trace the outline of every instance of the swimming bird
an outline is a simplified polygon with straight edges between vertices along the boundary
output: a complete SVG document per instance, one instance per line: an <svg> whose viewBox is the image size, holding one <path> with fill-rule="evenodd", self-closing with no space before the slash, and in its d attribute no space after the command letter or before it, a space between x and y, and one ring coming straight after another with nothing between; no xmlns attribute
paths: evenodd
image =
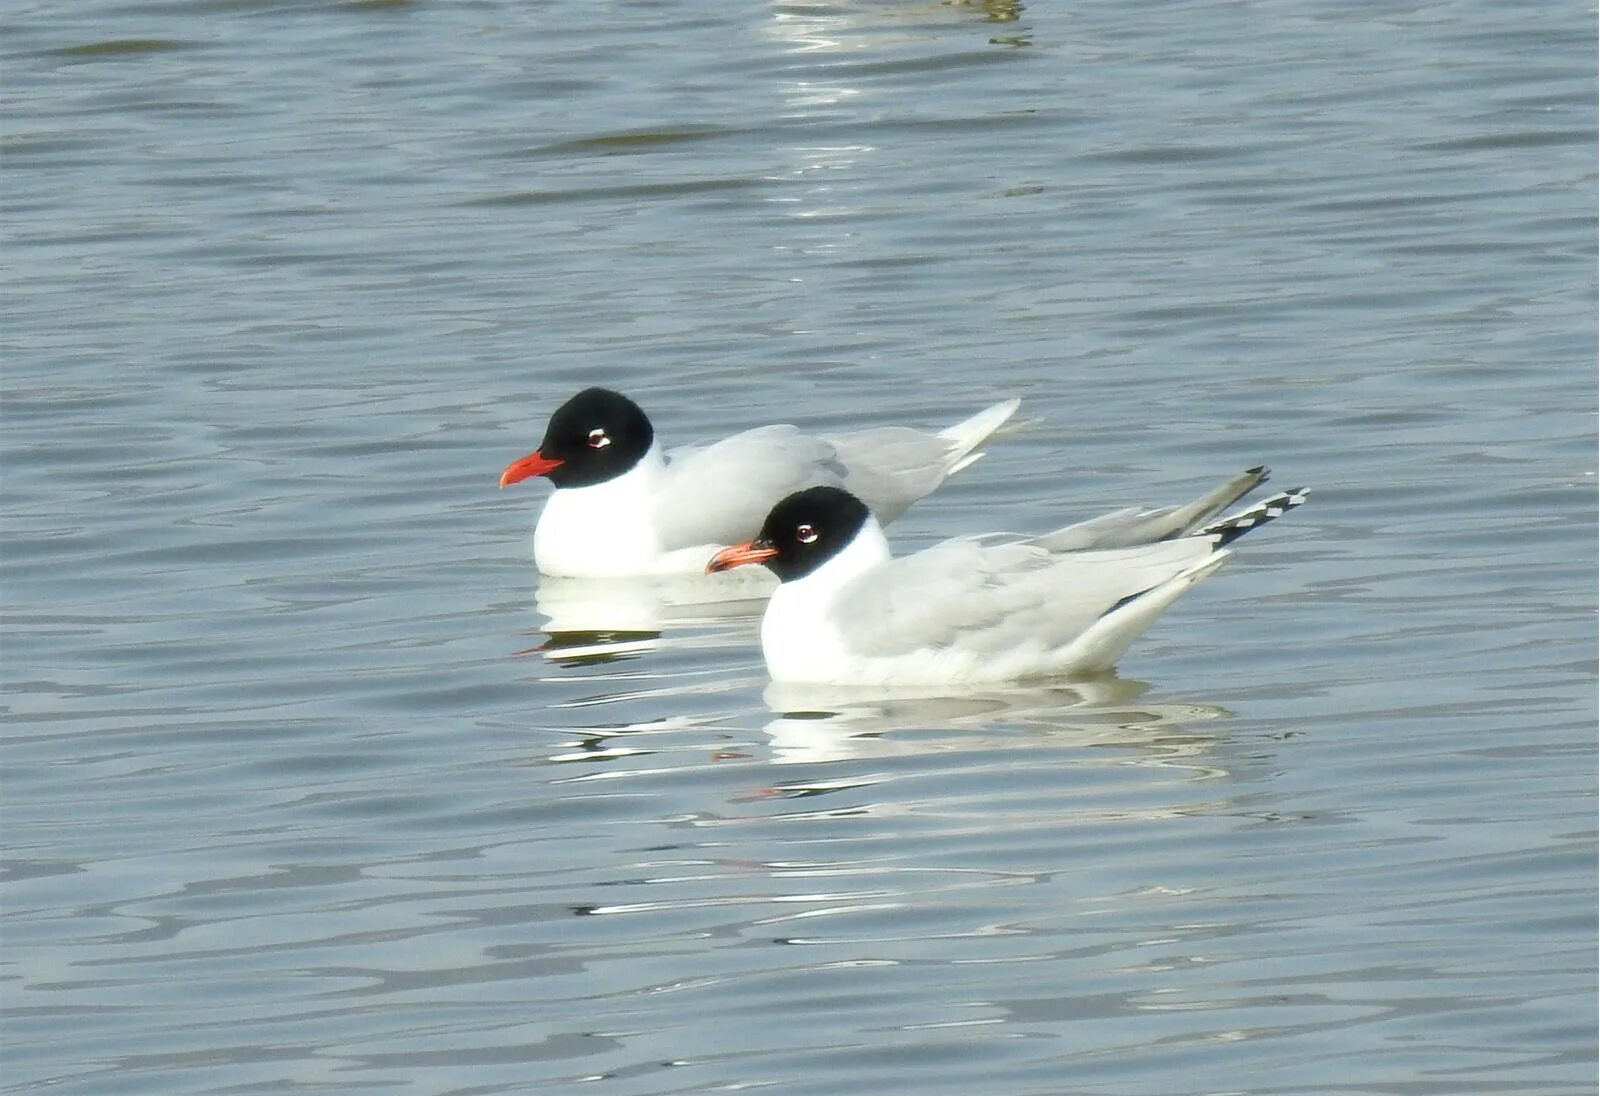
<svg viewBox="0 0 1600 1096"><path fill-rule="evenodd" d="M1104 670L1181 594L1218 568L1231 554L1227 547L1241 535L1306 501L1303 487L1273 495L1238 514L1128 547L1079 547L1094 521L1029 538L1000 534L952 539L905 557L893 558L881 526L863 501L838 487L820 486L788 495L769 512L757 537L717 553L708 571L761 562L781 579L761 622L761 643L768 669L774 681L885 685L957 685L1085 674ZM1264 467L1229 482L1265 479ZM1206 498L1226 494L1227 484Z"/></svg>
<svg viewBox="0 0 1600 1096"><path fill-rule="evenodd" d="M536 566L544 574L578 577L700 573L718 549L754 536L773 503L796 490L819 484L845 488L870 504L884 524L984 454L979 449L1018 410L1019 399L1002 401L942 431L927 433L903 427L881 427L828 437L811 436L788 424L747 430L705 447L661 451L649 418L634 401L615 391L592 386L571 397L552 415L538 450L507 465L500 479L501 488L533 476L547 477L555 488L536 524L533 547Z"/></svg>

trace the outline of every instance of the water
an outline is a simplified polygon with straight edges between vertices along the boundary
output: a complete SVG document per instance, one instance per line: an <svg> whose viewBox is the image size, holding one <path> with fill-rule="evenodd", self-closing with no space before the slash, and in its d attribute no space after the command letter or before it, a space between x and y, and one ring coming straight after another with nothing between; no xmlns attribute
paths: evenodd
<svg viewBox="0 0 1600 1096"><path fill-rule="evenodd" d="M1595 1061L1595 141L1593 17L1571 5L1354 5L676 4L95 3L19 6L4 16L5 444L4 1080L8 1090L86 1093L709 1091L1031 1093L1592 1093ZM1041 528L1131 502L1176 502L1263 460L1316 494L1170 611L1107 681L941 701L769 691L753 641L759 605L645 605L627 643L550 651L527 539L542 487L494 488L564 395L596 380L635 394L677 443L778 420L839 431L889 421L940 426L1013 392L1038 421L896 524L902 549L966 531Z"/></svg>

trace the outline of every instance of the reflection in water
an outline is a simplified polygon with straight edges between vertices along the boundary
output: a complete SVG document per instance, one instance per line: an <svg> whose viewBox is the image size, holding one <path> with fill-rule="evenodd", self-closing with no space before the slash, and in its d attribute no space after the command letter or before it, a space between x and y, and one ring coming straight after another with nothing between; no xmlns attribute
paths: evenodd
<svg viewBox="0 0 1600 1096"><path fill-rule="evenodd" d="M1068 849L1164 847L1195 818L1237 816L1258 788L1236 770L1223 736L1197 732L1189 725L1225 714L1205 704L1140 703L1146 684L1108 676L1091 681L935 699L889 697L864 690L769 687L765 699L776 717L764 726L773 750L728 754L729 769L707 764L704 749L736 727L749 728L749 712L592 731L582 747L549 760L603 763L551 781L579 802L604 794L638 805L642 818L655 818L660 797L693 786L690 810L680 801L661 831L645 830L575 894L574 915L669 920L676 932L697 931L721 939L759 938L788 945L893 947L939 941L940 954L959 963L967 954L994 963L993 939L1015 938L998 962L1031 962L1041 955L1037 934L1053 932L1063 902L1078 916L1097 916L1112 906L1128 917L1170 900L1187 882L1166 868L1115 881L1110 891L1079 894L1058 870ZM772 763L834 762L788 773L789 779L772 780ZM987 896L998 887L1014 893L1008 899ZM800 957L795 969L810 969L815 961Z"/></svg>
<svg viewBox="0 0 1600 1096"><path fill-rule="evenodd" d="M769 39L784 43L790 58L781 71L781 86L788 118L812 124L860 112L862 98L882 93L875 69L902 64L941 65L948 52L950 18L970 19L979 32L996 24L1017 24L1025 7L1015 0L938 0L932 3L878 5L790 2L775 5L761 33ZM843 218L866 211L859 185L878 146L865 143L804 141L791 147L790 182L783 196L768 200L789 204L789 215L799 218ZM783 246L810 255L854 251L856 232L842 226L836 231L818 229ZM1033 44L1028 27L1008 26L1010 33L979 40L991 45L1021 47Z"/></svg>
<svg viewBox="0 0 1600 1096"><path fill-rule="evenodd" d="M1108 747L1137 750L1158 764L1189 769L1192 777L1213 778L1224 772L1214 758L1215 736L1196 732L1192 726L1227 715L1223 708L1195 702L1139 702L1147 684L1114 676L1028 688L992 689L951 697L893 696L877 690L771 683L764 694L772 718L761 727L771 748L768 758L738 742L751 722L749 712L705 707L704 700L750 688L750 681L722 676L693 683L674 676L627 675L605 680L613 689L570 704L574 708L604 707L617 700L678 706L684 696L693 696L699 711L646 720L569 727L575 733L544 759L553 763L608 763L603 776L610 779L661 771L659 758L634 771L624 759L640 760L658 753L655 742L669 743L669 754L684 751L683 733L704 735L688 767L714 762L804 764L998 751L1000 755L1047 745L1073 749ZM881 774L832 771L826 777L744 787L732 800L808 797L878 784Z"/></svg>
<svg viewBox="0 0 1600 1096"><path fill-rule="evenodd" d="M654 631L571 630L550 632L547 640L537 646L521 650L517 654L537 654L563 665L593 665L624 660L657 649L662 633Z"/></svg>
<svg viewBox="0 0 1600 1096"><path fill-rule="evenodd" d="M763 568L744 568L745 573L733 571L709 575L644 576L625 578L585 579L542 577L535 591L535 608L549 620L544 629L549 633L588 632L658 632L671 625L686 626L757 618L777 580Z"/></svg>
<svg viewBox="0 0 1600 1096"><path fill-rule="evenodd" d="M896 50L909 44L927 43L930 48L944 49L950 40L942 18L953 13L968 18L979 27L1017 23L1027 7L1018 0L938 0L932 3L880 5L841 5L835 2L796 3L791 0L776 6L766 30L769 37L789 43L795 53L839 53L871 51L881 57L893 56ZM1031 44L1031 32L1023 28L1019 33L987 40L989 44L1024 46Z"/></svg>
<svg viewBox="0 0 1600 1096"><path fill-rule="evenodd" d="M747 575L736 571L710 575L686 575L591 579L541 577L534 596L536 610L546 618L542 629L549 638L529 651L566 666L609 662L654 651L668 643L681 648L723 644L719 636L697 637L685 632L664 640L663 633L672 628L684 629L758 620L776 580L764 568L743 568Z"/></svg>
<svg viewBox="0 0 1600 1096"><path fill-rule="evenodd" d="M692 729L706 721L687 718L664 718L641 723L619 724L583 729L580 737L564 743L559 751L546 756L546 761L558 764L604 762L656 753L655 749L643 743L652 736L670 735ZM551 782L557 784L564 782L563 778Z"/></svg>
<svg viewBox="0 0 1600 1096"><path fill-rule="evenodd" d="M775 762L804 763L993 747L1018 731L1068 736L1078 745L1102 740L1128 743L1130 739L1225 715L1223 708L1193 703L1134 703L1147 688L1145 683L1108 675L1087 680L1027 688L982 690L949 697L897 696L875 689L774 683L767 688L764 700L777 716L764 727L772 740Z"/></svg>

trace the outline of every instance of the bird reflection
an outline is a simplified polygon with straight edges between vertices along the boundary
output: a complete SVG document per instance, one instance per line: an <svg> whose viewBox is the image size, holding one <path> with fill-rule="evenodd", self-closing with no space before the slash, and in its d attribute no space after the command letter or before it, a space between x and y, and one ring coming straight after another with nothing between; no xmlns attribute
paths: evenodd
<svg viewBox="0 0 1600 1096"><path fill-rule="evenodd" d="M776 763L808 763L991 747L1021 729L1037 734L1066 735L1086 744L1102 739L1119 742L1225 716L1225 709L1198 703L1137 701L1148 688L1147 683L1106 675L1087 680L1012 689L990 689L940 697L895 694L872 688L771 683L763 696L776 717L765 725Z"/></svg>
<svg viewBox="0 0 1600 1096"><path fill-rule="evenodd" d="M543 577L535 591L535 608L545 619L546 642L526 651L565 665L581 665L616 661L655 651L665 643L664 634L672 629L674 647L726 644L715 636L693 636L693 628L757 622L776 581L764 568L744 568L746 574L686 575L593 579Z"/></svg>

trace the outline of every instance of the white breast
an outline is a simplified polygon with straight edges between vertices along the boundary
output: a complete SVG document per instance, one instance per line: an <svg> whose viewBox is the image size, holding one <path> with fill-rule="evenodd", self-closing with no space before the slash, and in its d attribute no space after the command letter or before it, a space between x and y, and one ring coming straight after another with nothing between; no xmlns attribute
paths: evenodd
<svg viewBox="0 0 1600 1096"><path fill-rule="evenodd" d="M761 633L763 652L771 677L778 681L830 682L848 679L852 658L836 612L841 590L856 578L890 559L891 553L881 527L870 517L854 539L831 559L803 578L783 583L772 596L762 622Z"/></svg>
<svg viewBox="0 0 1600 1096"><path fill-rule="evenodd" d="M632 470L608 482L594 486L557 489L546 502L535 529L533 543L536 566L544 574L577 577L600 577L650 573L660 569L662 549L652 518L656 490L666 469L660 453L653 447Z"/></svg>

